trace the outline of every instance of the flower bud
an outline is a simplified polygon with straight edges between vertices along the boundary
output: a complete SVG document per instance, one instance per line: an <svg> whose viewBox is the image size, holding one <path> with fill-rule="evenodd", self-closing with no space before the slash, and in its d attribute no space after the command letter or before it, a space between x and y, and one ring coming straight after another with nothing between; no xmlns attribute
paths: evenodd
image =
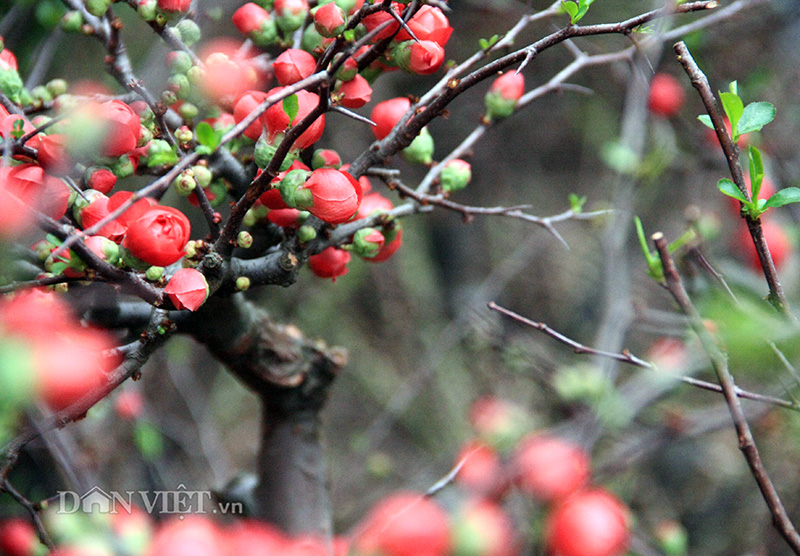
<svg viewBox="0 0 800 556"><path fill-rule="evenodd" d="M440 178L442 189L447 192L457 191L465 188L471 180L472 176L471 169L471 165L467 162L460 159L455 159L448 162L442 170Z"/></svg>
<svg viewBox="0 0 800 556"><path fill-rule="evenodd" d="M290 33L300 28L305 21L309 8L306 0L275 0L274 5L276 16L276 22L279 28L286 33Z"/></svg>
<svg viewBox="0 0 800 556"><path fill-rule="evenodd" d="M432 156L434 151L434 144L433 139L426 127L423 127L418 136L413 140L411 144L402 151L404 157L408 162L427 165L431 164L433 160Z"/></svg>
<svg viewBox="0 0 800 556"><path fill-rule="evenodd" d="M297 49L287 49L276 58L272 66L275 76L279 83L284 86L293 84L313 74L316 67L316 60L314 56L303 50Z"/></svg>
<svg viewBox="0 0 800 556"><path fill-rule="evenodd" d="M191 268L182 268L172 276L164 289L164 293L168 295L173 304L178 310L187 309L191 311L197 310L206 300L209 294L209 287L205 277L202 273L195 269Z"/></svg>
<svg viewBox="0 0 800 556"><path fill-rule="evenodd" d="M392 129L408 110L412 104L407 97L397 97L382 102L376 105L373 109L370 118L376 125L372 127L373 133L378 141L382 139L390 133Z"/></svg>
<svg viewBox="0 0 800 556"><path fill-rule="evenodd" d="M20 94L23 89L23 83L19 74L16 69L6 69L0 68L0 90L13 101L19 103L20 101Z"/></svg>
<svg viewBox="0 0 800 556"><path fill-rule="evenodd" d="M47 89L54 98L66 93L68 86L67 82L63 79L57 78L50 81L46 84Z"/></svg>
<svg viewBox="0 0 800 556"><path fill-rule="evenodd" d="M337 169L341 167L342 163L341 158L337 152L331 149L317 149L314 153L312 159L312 168L315 169L326 167L324 168L332 168Z"/></svg>
<svg viewBox="0 0 800 556"><path fill-rule="evenodd" d="M351 80L341 83L337 92L342 96L339 100L339 104L347 108L355 109L363 106L371 100L372 89L366 79L361 74L356 74Z"/></svg>
<svg viewBox="0 0 800 556"><path fill-rule="evenodd" d="M86 8L89 13L93 15L98 17L102 17L106 13L110 6L113 0L86 0Z"/></svg>
<svg viewBox="0 0 800 556"><path fill-rule="evenodd" d="M183 125L176 129L174 133L175 139L181 143L187 143L191 142L194 138L194 134L187 126Z"/></svg>
<svg viewBox="0 0 800 556"><path fill-rule="evenodd" d="M345 11L333 2L315 8L314 13L314 24L317 31L321 36L328 38L334 37L343 32L346 27L346 15Z"/></svg>
<svg viewBox="0 0 800 556"><path fill-rule="evenodd" d="M164 267L156 266L150 266L145 273L145 278L149 281L155 282L159 281L162 277L165 271Z"/></svg>
<svg viewBox="0 0 800 556"><path fill-rule="evenodd" d="M326 38L319 34L314 25L308 25L303 32L301 43L301 48L305 51L320 54L335 40L331 38Z"/></svg>
<svg viewBox="0 0 800 556"><path fill-rule="evenodd" d="M187 196L194 191L197 186L197 182L194 177L193 173L191 169L187 169L177 176L173 182L176 192L181 196Z"/></svg>
<svg viewBox="0 0 800 556"><path fill-rule="evenodd" d="M298 229L298 238L301 243L307 243L315 239L317 235L316 230L312 226L308 226L304 225Z"/></svg>
<svg viewBox="0 0 800 556"><path fill-rule="evenodd" d="M254 159L258 167L263 170L269 165L277 150L280 141L276 138L274 143L269 143L266 133L262 133L255 146L254 155ZM293 161L297 159L297 152L290 152L284 159L278 171L286 171L291 165Z"/></svg>
<svg viewBox="0 0 800 556"><path fill-rule="evenodd" d="M259 46L267 46L273 43L277 38L277 26L267 10L252 2L248 2L235 11L232 17L233 23L241 33L249 38Z"/></svg>
<svg viewBox="0 0 800 556"><path fill-rule="evenodd" d="M306 206L313 203L313 198L310 192L300 189L311 175L311 172L300 169L289 171L279 183L279 188L281 197L288 207L293 208L300 206Z"/></svg>
<svg viewBox="0 0 800 556"><path fill-rule="evenodd" d="M117 177L109 168L97 166L92 166L87 169L84 175L86 186L91 189L98 191L104 194L108 194L115 185L117 181Z"/></svg>
<svg viewBox="0 0 800 556"><path fill-rule="evenodd" d="M188 46L192 46L200 40L202 33L197 23L190 19L183 19L177 24L175 28L179 33L182 41ZM186 0L179 0L180 2L184 2Z"/></svg>
<svg viewBox="0 0 800 556"><path fill-rule="evenodd" d="M524 94L524 77L521 73L517 73L509 71L495 79L485 97L485 105L487 109L487 117L491 120L503 119L513 114L514 110L519 99Z"/></svg>
<svg viewBox="0 0 800 556"><path fill-rule="evenodd" d="M240 231L237 237L237 246L244 249L248 249L252 246L253 242L253 237L249 232L245 231Z"/></svg>
<svg viewBox="0 0 800 556"><path fill-rule="evenodd" d="M423 75L431 74L437 71L444 62L445 54L444 48L434 41L422 40L418 42L413 40L409 40L397 44L393 51L393 56L395 61L399 67L408 72Z"/></svg>
<svg viewBox="0 0 800 556"><path fill-rule="evenodd" d="M296 207L305 209L318 218L330 224L338 224L348 221L356 212L360 204L362 195L360 185L349 173L329 168L321 168L313 171L295 197ZM311 203L308 202L308 192L311 196ZM283 195L283 181L281 185Z"/></svg>
<svg viewBox="0 0 800 556"><path fill-rule="evenodd" d="M235 289L238 291L245 291L249 289L251 282L249 278L244 276L236 277L235 284Z"/></svg>
<svg viewBox="0 0 800 556"><path fill-rule="evenodd" d="M193 172L195 178L198 184L202 187L208 187L211 183L213 178L213 174L210 169L206 166L200 165L196 165L191 168Z"/></svg>
<svg viewBox="0 0 800 556"><path fill-rule="evenodd" d="M359 256L365 258L374 258L385 244L385 238L381 232L374 228L364 228L357 231L354 235L352 246L352 250Z"/></svg>
<svg viewBox="0 0 800 556"><path fill-rule="evenodd" d="M332 246L325 249L318 254L310 256L308 260L308 266L315 275L322 278L330 278L335 282L338 277L348 273L347 265L351 258L350 252Z"/></svg>
<svg viewBox="0 0 800 556"><path fill-rule="evenodd" d="M79 32L84 24L83 16L79 11L71 10L63 14L60 23L60 27L67 32Z"/></svg>
<svg viewBox="0 0 800 556"><path fill-rule="evenodd" d="M178 50L170 52L167 56L167 61L170 68L173 73L185 74L193 65L192 59L188 53L183 51L176 51Z"/></svg>

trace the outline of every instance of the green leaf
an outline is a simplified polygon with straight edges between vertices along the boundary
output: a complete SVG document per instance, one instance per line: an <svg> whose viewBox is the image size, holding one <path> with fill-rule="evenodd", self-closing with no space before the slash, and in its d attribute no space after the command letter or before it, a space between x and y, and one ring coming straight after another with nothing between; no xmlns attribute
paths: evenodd
<svg viewBox="0 0 800 556"><path fill-rule="evenodd" d="M749 156L750 160L749 165L749 170L751 182L751 193L754 200L758 198L760 191L764 175L763 163L760 151L755 147L751 145L749 148Z"/></svg>
<svg viewBox="0 0 800 556"><path fill-rule="evenodd" d="M354 42L356 39L355 30L353 29L349 29L344 31L343 36L346 41L350 42Z"/></svg>
<svg viewBox="0 0 800 556"><path fill-rule="evenodd" d="M173 150L155 153L153 156L148 157L148 167L152 167L161 165L170 166L175 165L178 161L178 157L173 146Z"/></svg>
<svg viewBox="0 0 800 556"><path fill-rule="evenodd" d="M780 207L788 204L800 202L800 188L795 187L791 187L780 190L767 200L764 206L764 208Z"/></svg>
<svg viewBox="0 0 800 556"><path fill-rule="evenodd" d="M298 95L294 94L285 98L282 102L283 109L289 118L290 123L293 123L296 116L297 116L299 109L299 101L297 96Z"/></svg>
<svg viewBox="0 0 800 556"><path fill-rule="evenodd" d="M11 134L15 139L19 139L25 134L24 129L24 122L21 118L14 121L12 125L12 130Z"/></svg>
<svg viewBox="0 0 800 556"><path fill-rule="evenodd" d="M708 127L713 130L715 129L713 124L709 115L705 114L697 116L699 117L696 118L702 123Z"/></svg>
<svg viewBox="0 0 800 556"><path fill-rule="evenodd" d="M758 131L773 120L776 114L776 109L771 103L765 102L755 102L747 105L744 109L739 122L738 133L741 135L754 131Z"/></svg>
<svg viewBox="0 0 800 556"><path fill-rule="evenodd" d="M739 189L731 180L727 179L720 179L717 185L719 190L724 194L728 196L736 199L744 203L748 202L745 196Z"/></svg>
<svg viewBox="0 0 800 556"><path fill-rule="evenodd" d="M562 0L562 8L570 15L571 23L575 24L582 19L587 12L590 6L595 0L579 0L577 2L566 0Z"/></svg>
<svg viewBox="0 0 800 556"><path fill-rule="evenodd" d="M577 3L570 1L566 0L562 0L562 5L563 9L567 12L570 17L571 21L573 24L576 22L576 18L578 11L578 7Z"/></svg>
<svg viewBox="0 0 800 556"><path fill-rule="evenodd" d="M732 133L734 140L738 137L737 127L744 108L743 102L737 94L730 92L721 92L720 96L724 110L729 120L732 127Z"/></svg>
<svg viewBox="0 0 800 556"><path fill-rule="evenodd" d="M499 41L500 37L499 35L495 34L487 40L483 38L479 39L479 43L482 50L487 50Z"/></svg>
<svg viewBox="0 0 800 556"><path fill-rule="evenodd" d="M213 149L216 145L217 139L216 134L212 126L207 122L201 122L196 125L195 132L196 139L199 144L204 145Z"/></svg>
<svg viewBox="0 0 800 556"><path fill-rule="evenodd" d="M729 84L729 90L731 94L739 96L738 95L738 81L734 81Z"/></svg>
<svg viewBox="0 0 800 556"><path fill-rule="evenodd" d="M587 196L580 196L571 192L568 197L571 209L575 214L580 214L587 200Z"/></svg>

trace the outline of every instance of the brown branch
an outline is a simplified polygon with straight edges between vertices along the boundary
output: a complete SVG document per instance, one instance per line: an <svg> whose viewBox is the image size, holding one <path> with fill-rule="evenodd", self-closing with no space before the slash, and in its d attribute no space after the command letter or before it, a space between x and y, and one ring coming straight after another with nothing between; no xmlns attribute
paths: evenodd
<svg viewBox="0 0 800 556"><path fill-rule="evenodd" d="M659 232L651 236L662 263L667 289L689 321L690 326L698 337L715 370L732 418L739 440L739 446L755 479L772 516L773 524L795 554L800 554L800 537L785 509L762 461L736 391L734 380L729 370L727 358L712 335L705 326L701 317L688 295L669 251L668 244L663 234Z"/></svg>
<svg viewBox="0 0 800 556"><path fill-rule="evenodd" d="M521 323L531 327L560 342L572 348L576 354L589 355L607 358L641 368L653 370L658 370L655 365L634 355L626 349L621 353L611 352L589 347L566 336L555 330L545 323L530 320L508 309L502 307L491 301L488 305L489 309L505 315ZM735 391L738 397L760 402L787 409L798 411L800 407L796 403L778 398L744 390L736 386ZM701 389L720 393L724 390L720 385L686 376L668 375L676 380Z"/></svg>
<svg viewBox="0 0 800 556"><path fill-rule="evenodd" d="M694 60L684 42L680 41L674 45L677 57L698 93L712 122L726 159L733 181L747 200L752 200L745 184L743 171L738 148L733 142L726 128L724 120L713 92L706 76ZM800 322L791 310L783 288L779 280L774 262L763 233L760 219L751 219L748 215L743 214L760 260L765 277L770 290L769 300L778 311L782 313L795 325L800 325Z"/></svg>

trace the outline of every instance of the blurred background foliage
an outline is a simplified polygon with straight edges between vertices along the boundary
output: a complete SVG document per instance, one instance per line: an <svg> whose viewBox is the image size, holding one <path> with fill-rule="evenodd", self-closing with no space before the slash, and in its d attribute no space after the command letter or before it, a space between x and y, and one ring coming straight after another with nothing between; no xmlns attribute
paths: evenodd
<svg viewBox="0 0 800 556"><path fill-rule="evenodd" d="M739 217L714 186L727 173L724 158L696 118L703 108L668 45L644 52L635 69L625 62L585 69L569 81L590 89L591 95L567 91L547 95L489 131L472 152L473 183L453 200L475 206L529 204L543 217L569 209L569 193L588 196L586 210L617 208L619 216L557 225L570 250L539 226L503 217L477 217L467 225L458 214L439 210L404 220L404 248L384 265L352 262L349 274L332 283L305 273L291 289L264 288L247 294L278 318L349 351L349 363L335 385L324 415L336 525L344 532L379 498L395 488L426 489L450 470L460 445L470 438L468 407L481 396L494 395L523 406L538 424L582 442L592 453L596 479L617 491L635 510L637 535L650 540L662 520L676 520L688 529L693 554L786 554L740 453L723 398L643 371L581 356L541 334L487 310L491 300L592 346L612 332L624 338L620 345L643 357L662 336L686 339L687 354L676 371L713 380L710 367L662 288L648 277L629 218L639 214L648 234L660 230L672 241L687 229L687 214L707 234L696 246L742 298L738 309L708 274L687 260L681 268L705 317L714 321L730 353L734 375L741 386L786 398L798 383L764 340L774 338L796 365L800 345L763 301L767 285L748 265L735 238ZM146 366L142 381L122 387L145 392L146 413L133 425L114 414L111 399L92 411L85 421L48 440L84 481L121 490L159 486L218 487L252 465L260 427L256 400L190 339L176 338ZM768 158L768 174L779 187L800 186L800 21L794 1L768 1L685 38L715 90L737 79L745 101L766 100L777 106L778 118L754 139ZM0 33L19 58L22 75L41 81L55 77L99 80L119 91L103 72L103 54L94 40L53 30L62 8L54 0L2 1ZM765 460L791 515L800 520L800 414L746 401ZM646 82L653 70L673 74L684 84L688 100L677 118L639 117L644 163L637 174L619 174L613 147L621 142L621 123L635 100L629 92ZM479 38L503 33L519 16L550 2L452 0L450 58L460 61L476 50ZM137 71L156 89L166 80L165 48L125 5L116 7L126 26L123 33ZM445 156L479 123L487 82L450 104L448 117L430 126L439 159ZM372 137L363 124L331 116L321 146L336 148L347 162L369 145ZM596 1L583 23L618 21L664 3L638 0ZM573 58L561 45L542 53L524 71L528 90L547 81ZM205 37L235 35L230 19L235 3L198 1ZM373 100L423 92L437 79L396 74L378 80ZM618 51L631 43L621 36L579 39L575 45L589 54ZM779 269L792 301L799 307L795 254ZM794 204L773 214L796 239L799 210ZM620 295L614 284L622 285L624 319L608 319L609 296ZM38 470L20 465L18 480L45 490ZM424 172L396 158L391 164L403 169L405 182L413 186ZM526 30L517 46L553 30L550 22ZM612 250L615 231L624 237L620 250ZM670 20L677 27L698 16ZM443 503L457 493L445 489Z"/></svg>

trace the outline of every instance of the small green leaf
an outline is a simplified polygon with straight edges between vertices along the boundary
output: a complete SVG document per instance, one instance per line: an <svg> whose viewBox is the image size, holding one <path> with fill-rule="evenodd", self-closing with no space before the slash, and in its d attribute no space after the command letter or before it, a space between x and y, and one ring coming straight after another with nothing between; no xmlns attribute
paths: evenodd
<svg viewBox="0 0 800 556"><path fill-rule="evenodd" d="M763 181L764 173L762 158L759 150L755 147L751 145L749 148L749 155L750 159L749 166L749 170L751 182L751 193L753 199L757 199L760 192L762 181Z"/></svg>
<svg viewBox="0 0 800 556"><path fill-rule="evenodd" d="M195 149L196 153L202 156L207 156L213 154L214 150L209 147L204 145L198 145Z"/></svg>
<svg viewBox="0 0 800 556"><path fill-rule="evenodd" d="M170 166L175 165L178 161L178 157L173 146L173 150L166 151L157 153L152 156L148 157L148 167L152 167L161 165Z"/></svg>
<svg viewBox="0 0 800 556"><path fill-rule="evenodd" d="M800 202L800 188L795 187L791 187L780 190L769 198L764 205L764 208L780 207L788 204Z"/></svg>
<svg viewBox="0 0 800 556"><path fill-rule="evenodd" d="M20 118L13 122L11 135L16 139L21 138L25 134L24 129L24 121Z"/></svg>
<svg viewBox="0 0 800 556"><path fill-rule="evenodd" d="M729 90L731 94L739 96L738 95L738 81L734 81L729 84Z"/></svg>
<svg viewBox="0 0 800 556"><path fill-rule="evenodd" d="M215 143L216 135L211 125L207 122L199 122L195 129L195 136L198 143L212 148L216 146L212 144Z"/></svg>
<svg viewBox="0 0 800 556"><path fill-rule="evenodd" d="M699 117L696 118L702 123L708 127L713 130L715 129L713 124L709 115L705 114L697 116Z"/></svg>
<svg viewBox="0 0 800 556"><path fill-rule="evenodd" d="M289 118L290 123L293 123L296 116L297 116L299 109L299 101L297 96L298 95L294 94L285 98L282 103L283 109Z"/></svg>
<svg viewBox="0 0 800 556"><path fill-rule="evenodd" d="M562 0L562 7L567 13L570 17L571 23L576 23L576 18L578 11L578 3L566 0Z"/></svg>
<svg viewBox="0 0 800 556"><path fill-rule="evenodd" d="M487 50L499 41L500 37L499 35L495 34L487 40L483 38L479 39L479 43L482 50Z"/></svg>
<svg viewBox="0 0 800 556"><path fill-rule="evenodd" d="M571 192L568 197L571 209L575 214L580 214L587 200L587 196L580 196Z"/></svg>
<svg viewBox="0 0 800 556"><path fill-rule="evenodd" d="M738 133L741 135L751 132L761 130L764 126L772 121L776 114L776 109L771 103L765 102L755 102L747 105L744 109L739 122Z"/></svg>
<svg viewBox="0 0 800 556"><path fill-rule="evenodd" d="M720 179L717 185L719 190L724 194L740 201L745 204L747 201L744 195L735 184L731 180L727 179Z"/></svg>
<svg viewBox="0 0 800 556"><path fill-rule="evenodd" d="M739 134L737 130L740 118L741 118L744 107L743 102L737 94L730 92L721 92L720 96L724 110L729 120L732 127L732 134L735 140Z"/></svg>
<svg viewBox="0 0 800 556"><path fill-rule="evenodd" d="M346 41L350 42L354 42L356 37L354 29L349 29L344 31L343 36Z"/></svg>

